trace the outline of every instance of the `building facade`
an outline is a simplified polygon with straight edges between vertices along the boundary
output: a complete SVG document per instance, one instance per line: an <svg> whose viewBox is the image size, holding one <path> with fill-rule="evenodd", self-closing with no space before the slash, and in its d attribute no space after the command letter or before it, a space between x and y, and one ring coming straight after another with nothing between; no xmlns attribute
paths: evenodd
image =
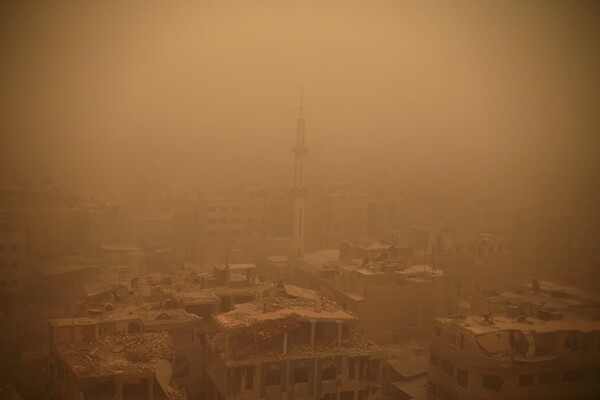
<svg viewBox="0 0 600 400"><path fill-rule="evenodd" d="M515 290L480 294L473 304L473 311L489 310L485 314L437 319L430 347L430 364L428 376L428 398L432 400L509 399L597 399L600 392L600 323L598 316L597 299L584 298L570 292L550 290L546 291L539 284L531 288L519 288Z"/></svg>

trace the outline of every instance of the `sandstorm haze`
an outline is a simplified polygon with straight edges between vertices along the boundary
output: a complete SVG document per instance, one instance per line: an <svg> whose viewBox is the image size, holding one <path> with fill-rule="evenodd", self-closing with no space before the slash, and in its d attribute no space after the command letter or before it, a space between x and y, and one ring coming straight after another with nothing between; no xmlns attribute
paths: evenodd
<svg viewBox="0 0 600 400"><path fill-rule="evenodd" d="M307 175L313 183L340 181L388 183L411 174L469 174L476 180L588 179L597 166L595 155L600 124L597 109L600 95L598 27L599 7L593 2L294 2L184 1L178 2L8 2L1 4L1 114L3 173L5 183L48 176L61 185L94 195L100 190L117 194L133 182L185 182L197 185L234 184L289 184L292 175L291 156L300 91L304 86L310 161Z"/></svg>
<svg viewBox="0 0 600 400"><path fill-rule="evenodd" d="M0 400L417 400L598 400L600 383L600 1L464 1L218 0L214 1L0 1Z"/></svg>

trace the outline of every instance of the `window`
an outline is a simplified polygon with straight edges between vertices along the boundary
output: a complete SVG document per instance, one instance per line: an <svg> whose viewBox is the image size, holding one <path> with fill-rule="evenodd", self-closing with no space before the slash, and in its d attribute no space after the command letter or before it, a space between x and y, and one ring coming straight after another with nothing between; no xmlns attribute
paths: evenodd
<svg viewBox="0 0 600 400"><path fill-rule="evenodd" d="M140 324L136 322L130 322L128 325L128 333L130 334L134 333L138 333L142 332L142 328Z"/></svg>
<svg viewBox="0 0 600 400"><path fill-rule="evenodd" d="M442 388L440 388L439 391L439 398L442 400L452 400L451 394L449 392Z"/></svg>
<svg viewBox="0 0 600 400"><path fill-rule="evenodd" d="M459 385L463 387L467 387L468 385L468 372L465 370L464 370L457 368L457 381Z"/></svg>
<svg viewBox="0 0 600 400"><path fill-rule="evenodd" d="M519 386L523 387L528 386L532 386L533 384L534 375L532 374L523 374L525 375L520 375L519 380Z"/></svg>
<svg viewBox="0 0 600 400"><path fill-rule="evenodd" d="M349 361L349 372L348 379L351 380L355 379L355 374L356 372L355 367L356 359L352 358L350 358Z"/></svg>
<svg viewBox="0 0 600 400"><path fill-rule="evenodd" d="M453 371L454 369L453 365L449 362L443 359L440 359L440 368L446 373L450 375L453 375Z"/></svg>
<svg viewBox="0 0 600 400"><path fill-rule="evenodd" d="M233 223L240 223L241 221L242 220L238 217L234 218L232 220Z"/></svg>
<svg viewBox="0 0 600 400"><path fill-rule="evenodd" d="M220 221L222 223L227 223L227 218L221 218Z"/></svg>
<svg viewBox="0 0 600 400"><path fill-rule="evenodd" d="M233 209L234 212L239 212L241 211L241 207L239 206L234 206Z"/></svg>
<svg viewBox="0 0 600 400"><path fill-rule="evenodd" d="M503 251L503 244L502 246L501 244L497 246L497 249L499 252Z"/></svg>
<svg viewBox="0 0 600 400"><path fill-rule="evenodd" d="M305 366L301 366L303 367L298 367L294 369L294 383L305 383L309 382L309 368Z"/></svg>
<svg viewBox="0 0 600 400"><path fill-rule="evenodd" d="M436 384L430 381L428 383L428 389L429 393L434 394L432 395L437 395L438 391L438 388Z"/></svg>
<svg viewBox="0 0 600 400"><path fill-rule="evenodd" d="M248 367L246 368L245 385L245 390L252 390L253 388L254 372L254 368L252 367Z"/></svg>
<svg viewBox="0 0 600 400"><path fill-rule="evenodd" d="M207 234L207 236L215 236L215 231L208 231Z"/></svg>
<svg viewBox="0 0 600 400"><path fill-rule="evenodd" d="M216 211L216 207L211 207L213 206L209 207L208 208L208 212L214 212Z"/></svg>
<svg viewBox="0 0 600 400"><path fill-rule="evenodd" d="M564 371L563 374L563 381L566 382L574 382L587 380L591 378L591 370L583 369L581 370L574 370Z"/></svg>
<svg viewBox="0 0 600 400"><path fill-rule="evenodd" d="M497 392L499 392L500 391L503 384L503 380L498 376L492 375L484 375L482 380L482 384L484 388Z"/></svg>
<svg viewBox="0 0 600 400"><path fill-rule="evenodd" d="M572 337L570 338L566 338L564 342L564 347L573 350L578 350L580 347L580 343L578 338L576 337Z"/></svg>
<svg viewBox="0 0 600 400"><path fill-rule="evenodd" d="M490 245L488 248L488 253L493 253L494 249L494 247Z"/></svg>
<svg viewBox="0 0 600 400"><path fill-rule="evenodd" d="M281 383L281 374L279 370L275 369L271 369L266 372L265 379L265 385L269 386L276 385L280 385Z"/></svg>
<svg viewBox="0 0 600 400"><path fill-rule="evenodd" d="M544 385L552 384L556 384L560 382L560 372L549 372L545 373L540 374L540 384L546 384Z"/></svg>
<svg viewBox="0 0 600 400"><path fill-rule="evenodd" d="M431 353L430 356L430 364L437 367L439 364L439 360L437 356L435 354Z"/></svg>
<svg viewBox="0 0 600 400"><path fill-rule="evenodd" d="M228 211L228 207L226 206L221 206L220 209L221 212L225 212Z"/></svg>
<svg viewBox="0 0 600 400"><path fill-rule="evenodd" d="M464 349L464 334L459 334L458 342L458 346L460 349Z"/></svg>
<svg viewBox="0 0 600 400"><path fill-rule="evenodd" d="M322 380L331 380L336 379L336 372L337 374L336 367L334 366L329 366L331 367L327 367L322 370L321 379Z"/></svg>
<svg viewBox="0 0 600 400"><path fill-rule="evenodd" d="M441 329L439 327L435 327L435 335L439 337L440 335L441 337Z"/></svg>
<svg viewBox="0 0 600 400"><path fill-rule="evenodd" d="M216 221L216 219L214 218L208 218L207 221L209 224L214 224Z"/></svg>
<svg viewBox="0 0 600 400"><path fill-rule="evenodd" d="M18 286L18 281L16 280L12 280L11 282L11 286L15 287Z"/></svg>
<svg viewBox="0 0 600 400"><path fill-rule="evenodd" d="M354 392L352 391L345 391L340 393L340 400L354 400Z"/></svg>
<svg viewBox="0 0 600 400"><path fill-rule="evenodd" d="M11 264L12 268L18 268L18 262L16 261L12 261Z"/></svg>
<svg viewBox="0 0 600 400"><path fill-rule="evenodd" d="M16 244L12 244L11 246L11 250L15 251L18 250L18 245Z"/></svg>

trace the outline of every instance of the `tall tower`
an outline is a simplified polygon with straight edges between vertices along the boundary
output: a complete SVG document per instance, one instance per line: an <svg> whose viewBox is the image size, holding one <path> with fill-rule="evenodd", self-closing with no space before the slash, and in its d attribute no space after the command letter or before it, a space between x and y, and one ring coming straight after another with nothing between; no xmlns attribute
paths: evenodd
<svg viewBox="0 0 600 400"><path fill-rule="evenodd" d="M304 224L305 212L305 198L304 175L304 168L305 158L308 150L305 144L305 121L303 113L304 109L303 102L303 92L302 90L299 111L299 116L297 120L296 144L293 150L295 157L295 167L293 192L294 211L292 239L293 256L298 257L302 255L304 251L304 234L305 228Z"/></svg>

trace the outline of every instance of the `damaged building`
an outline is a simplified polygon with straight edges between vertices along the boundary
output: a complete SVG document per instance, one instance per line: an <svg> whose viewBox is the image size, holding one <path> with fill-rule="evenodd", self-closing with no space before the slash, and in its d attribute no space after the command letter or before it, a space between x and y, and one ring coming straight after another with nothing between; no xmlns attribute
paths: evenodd
<svg viewBox="0 0 600 400"><path fill-rule="evenodd" d="M171 337L165 332L160 333L141 333L105 336L94 342L81 341L57 344L54 348L54 361L51 365L49 373L53 383L53 394L62 400L75 400L112 399L118 400L137 399L157 400L161 399L176 400L185 399L185 393L170 386L172 371L172 361L175 355L175 351Z"/></svg>
<svg viewBox="0 0 600 400"><path fill-rule="evenodd" d="M567 398L596 399L600 390L600 327L598 297L555 285L542 284L534 280L530 287L521 286L505 291L490 291L474 296L471 309L475 312L487 310L484 314L441 318L435 320L435 332L431 342L428 380L428 398L445 400L456 399L563 399Z"/></svg>
<svg viewBox="0 0 600 400"><path fill-rule="evenodd" d="M192 284L180 290L172 291L171 294L181 305L187 311L207 319L212 315L230 311L237 304L251 301L264 290L264 286L258 279L256 272L256 265L251 263L215 265L212 273L205 272L199 273L193 272L186 277L186 281Z"/></svg>
<svg viewBox="0 0 600 400"><path fill-rule="evenodd" d="M278 282L251 302L236 305L232 311L215 317L222 330L217 334L209 337L207 347L208 399L325 399L364 400L381 398L382 352L379 347L354 332L356 317L314 291L288 285Z"/></svg>
<svg viewBox="0 0 600 400"><path fill-rule="evenodd" d="M115 282L98 282L86 286L90 289L86 296L80 298L75 317L49 319L49 336L51 349L66 343L95 343L109 336L153 332L166 332L171 336L175 352L172 368L173 381L185 389L189 398L204 398L205 380L204 361L205 335L219 330L213 316L232 309L234 305L251 301L264 289L264 285L257 281L254 264L230 264L213 267L213 273L188 271L177 277L157 273L131 279L126 284Z"/></svg>
<svg viewBox="0 0 600 400"><path fill-rule="evenodd" d="M278 258L265 258L264 267L267 274L271 272L284 276L287 281L299 286L318 291L358 317L357 329L359 333L379 343L429 334L433 317L454 314L457 301L457 293L453 276L440 269L427 265L414 265L411 261L412 248L396 248L396 247L379 243L350 249L342 247L342 251L334 250L327 250L305 253L300 257L290 260L286 267L281 267Z"/></svg>
<svg viewBox="0 0 600 400"><path fill-rule="evenodd" d="M141 310L134 307L124 307L98 315L91 315L86 317L55 319L49 321L51 348L51 365L57 364L56 350L66 345L82 343L87 344L101 343L115 337L145 333L165 333L169 335L173 349L172 366L171 366L173 381L192 395L203 392L203 369L202 358L203 354L201 340L204 332L202 319L181 309L171 309Z"/></svg>

